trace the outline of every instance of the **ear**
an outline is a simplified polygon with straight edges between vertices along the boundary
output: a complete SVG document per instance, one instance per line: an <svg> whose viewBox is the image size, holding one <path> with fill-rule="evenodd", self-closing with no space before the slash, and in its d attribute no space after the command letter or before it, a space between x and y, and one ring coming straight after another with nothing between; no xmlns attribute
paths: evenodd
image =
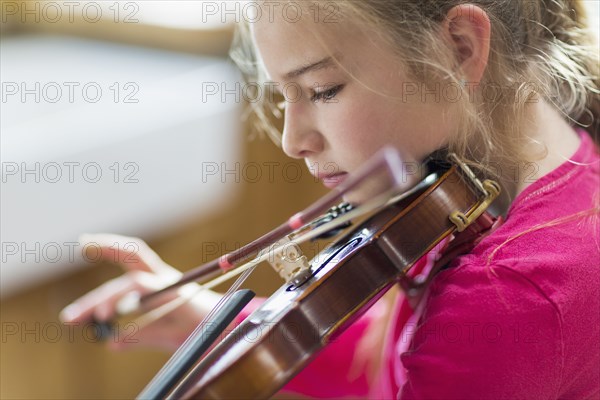
<svg viewBox="0 0 600 400"><path fill-rule="evenodd" d="M442 31L449 41L451 46L454 48L457 61L461 68L464 79L470 82L480 82L488 62L490 46L491 24L487 13L477 6L472 4L464 4L453 7L448 12L442 26Z"/></svg>

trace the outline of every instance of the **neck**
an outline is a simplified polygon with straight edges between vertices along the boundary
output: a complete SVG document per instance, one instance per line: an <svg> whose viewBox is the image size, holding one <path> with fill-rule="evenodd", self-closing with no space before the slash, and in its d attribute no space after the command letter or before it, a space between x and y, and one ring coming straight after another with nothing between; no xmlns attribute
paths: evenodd
<svg viewBox="0 0 600 400"><path fill-rule="evenodd" d="M532 105L532 117L528 127L524 129L523 142L523 153L527 160L516 168L507 167L506 179L500 182L504 190L496 201L492 204L491 211L496 214L505 216L512 202L517 196L533 183L559 166L570 158L576 151L580 143L580 138L573 129L554 108L541 99L539 102Z"/></svg>
<svg viewBox="0 0 600 400"><path fill-rule="evenodd" d="M525 140L524 149L528 162L521 164L515 188L517 195L533 183L559 166L570 158L576 151L580 144L580 138L574 130L556 110L545 101L541 100L533 106L533 118L529 128L525 132Z"/></svg>

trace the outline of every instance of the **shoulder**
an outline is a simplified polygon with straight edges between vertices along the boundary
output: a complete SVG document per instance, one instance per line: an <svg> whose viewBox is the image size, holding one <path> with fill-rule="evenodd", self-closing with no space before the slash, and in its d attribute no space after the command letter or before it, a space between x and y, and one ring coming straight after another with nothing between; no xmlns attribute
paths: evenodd
<svg viewBox="0 0 600 400"><path fill-rule="evenodd" d="M429 294L424 307L422 323L432 318L442 320L472 322L474 326L479 326L483 330L479 344L485 345L495 342L503 342L508 345L522 340L518 333L527 326L530 331L554 330L561 328L561 313L559 307L542 285L530 276L519 271L512 265L504 265L499 262L490 265L472 264L462 264L454 268L443 271L436 277L429 289ZM497 332L497 340L485 333ZM533 342L535 338L529 338L528 342Z"/></svg>
<svg viewBox="0 0 600 400"><path fill-rule="evenodd" d="M402 363L406 369L407 383L403 389L405 398L453 397L460 398L499 398L536 397L553 397L558 392L562 374L563 354L563 340L560 314L551 300L524 276L501 265L495 265L491 268L481 268L475 265L464 265L457 269L443 271L433 282L409 350L401 355Z"/></svg>
<svg viewBox="0 0 600 400"><path fill-rule="evenodd" d="M550 297L535 279L520 271L513 265L505 265L501 263L486 264L482 263L461 263L455 267L445 270L438 274L429 289L429 293L424 312L425 317L447 313L448 309L445 305L454 305L458 311L461 317L478 319L483 322L488 321L500 321L510 319L511 323L523 319L530 321L536 320L542 310L547 315L543 320L556 326L560 312Z"/></svg>

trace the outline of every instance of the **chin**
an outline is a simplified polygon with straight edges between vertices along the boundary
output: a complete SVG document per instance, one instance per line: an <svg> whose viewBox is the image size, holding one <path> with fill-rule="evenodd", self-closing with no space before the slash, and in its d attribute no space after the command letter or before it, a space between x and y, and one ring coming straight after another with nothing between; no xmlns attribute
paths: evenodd
<svg viewBox="0 0 600 400"><path fill-rule="evenodd" d="M354 206L358 206L362 204L369 199L369 198L362 194L354 192L347 194L343 196L343 202L346 202L351 204Z"/></svg>
<svg viewBox="0 0 600 400"><path fill-rule="evenodd" d="M386 184L380 184L376 185L372 183L371 184L360 187L347 193L343 197L344 201L356 206L363 204L368 201L373 199L379 195L383 194L387 190L391 187Z"/></svg>

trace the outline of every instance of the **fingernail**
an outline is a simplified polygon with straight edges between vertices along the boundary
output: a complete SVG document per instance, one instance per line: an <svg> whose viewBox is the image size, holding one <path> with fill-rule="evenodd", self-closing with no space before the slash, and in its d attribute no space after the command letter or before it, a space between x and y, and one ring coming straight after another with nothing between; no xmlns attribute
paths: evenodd
<svg viewBox="0 0 600 400"><path fill-rule="evenodd" d="M71 322L79 317L80 313L80 308L75 305L69 305L62 310L59 315L60 320L64 322Z"/></svg>

